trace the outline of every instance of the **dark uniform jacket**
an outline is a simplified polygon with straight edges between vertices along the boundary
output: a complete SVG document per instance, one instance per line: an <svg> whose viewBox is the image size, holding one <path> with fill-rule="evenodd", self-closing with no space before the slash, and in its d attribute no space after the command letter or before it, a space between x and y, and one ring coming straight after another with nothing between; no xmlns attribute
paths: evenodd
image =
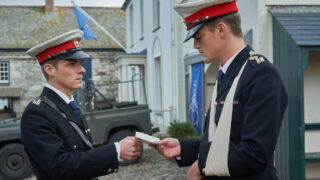
<svg viewBox="0 0 320 180"><path fill-rule="evenodd" d="M87 147L74 129L62 115L45 103L40 101L35 100L30 102L23 114L21 122L21 139L32 165L34 172L38 179L45 180L53 179L57 180L70 179L80 180L85 179L89 179L116 171L118 168L117 152L114 143L105 145L91 149ZM42 92L41 96L45 96L53 102L61 112L65 113L68 119L76 123L84 133L90 141L92 141L90 135L87 130L88 126L83 116L82 123L77 119L69 105L53 91L50 89L45 87Z"/></svg>
<svg viewBox="0 0 320 180"><path fill-rule="evenodd" d="M226 73L221 80L221 85L217 93L217 103L215 121L218 124L224 101L228 93L234 79L247 59L248 62L243 72L238 84L234 99L229 149L228 156L228 167L231 177L221 177L211 176L204 179L229 179L262 180L271 180L278 179L276 170L274 166L274 152L277 141L284 112L287 106L287 93L279 74L273 65L264 57L260 55L256 55L260 60L248 60L251 48L247 46L238 54L230 65ZM205 125L205 134L202 140L198 139L179 139L181 147L181 160L178 161L179 166L188 166L198 159L198 164L200 172L204 175L202 170L205 166L208 152L210 148L211 142L208 142L208 131L210 116L210 109L208 109ZM262 57L264 61L261 61Z"/></svg>

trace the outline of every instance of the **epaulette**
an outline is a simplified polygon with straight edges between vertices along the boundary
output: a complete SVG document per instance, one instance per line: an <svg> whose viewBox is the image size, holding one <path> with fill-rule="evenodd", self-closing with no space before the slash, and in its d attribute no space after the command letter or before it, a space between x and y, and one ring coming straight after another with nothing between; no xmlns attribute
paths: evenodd
<svg viewBox="0 0 320 180"><path fill-rule="evenodd" d="M256 64L259 64L265 61L265 58L261 55L255 54L255 52L253 51L251 51L250 50L249 55L250 53L249 62L256 62Z"/></svg>
<svg viewBox="0 0 320 180"><path fill-rule="evenodd" d="M38 97L34 98L30 101L32 101L32 104L34 104L38 106L41 104L42 100Z"/></svg>

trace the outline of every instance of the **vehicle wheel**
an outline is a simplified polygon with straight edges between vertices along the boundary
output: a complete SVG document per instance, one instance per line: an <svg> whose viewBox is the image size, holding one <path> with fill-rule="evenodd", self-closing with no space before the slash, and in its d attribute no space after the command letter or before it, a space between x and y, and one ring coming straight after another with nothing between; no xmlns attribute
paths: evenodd
<svg viewBox="0 0 320 180"><path fill-rule="evenodd" d="M128 136L134 136L135 134L135 132L131 130L127 129L125 130L121 130L114 132L116 133L111 134L110 139L109 137L108 143L117 142L123 139ZM136 159L130 160L125 160L121 162L119 162L119 165L124 166L130 165L133 164L138 163L138 162L141 157L143 152L143 148L141 148L141 153Z"/></svg>
<svg viewBox="0 0 320 180"><path fill-rule="evenodd" d="M4 146L0 151L0 172L4 179L20 179L25 178L31 175L32 171L32 167L25 151L22 144L14 143Z"/></svg>

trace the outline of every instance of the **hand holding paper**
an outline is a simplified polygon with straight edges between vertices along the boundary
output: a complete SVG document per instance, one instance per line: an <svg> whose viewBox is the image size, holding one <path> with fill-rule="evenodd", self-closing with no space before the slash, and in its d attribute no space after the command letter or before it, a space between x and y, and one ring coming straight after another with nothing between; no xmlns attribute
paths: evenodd
<svg viewBox="0 0 320 180"><path fill-rule="evenodd" d="M149 146L153 147L155 149L162 155L167 158L170 158L175 157L180 155L181 151L180 143L179 143L178 139L170 138L166 138L160 141L156 144L149 144Z"/></svg>
<svg viewBox="0 0 320 180"><path fill-rule="evenodd" d="M135 138L133 137L127 137L119 141L120 149L121 149L120 154L120 158L122 159L131 160L137 158L141 153L142 143Z"/></svg>

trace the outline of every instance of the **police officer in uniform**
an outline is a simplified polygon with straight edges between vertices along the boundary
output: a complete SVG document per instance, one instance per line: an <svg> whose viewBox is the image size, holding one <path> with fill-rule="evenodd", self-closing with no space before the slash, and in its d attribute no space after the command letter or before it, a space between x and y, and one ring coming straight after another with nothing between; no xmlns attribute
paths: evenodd
<svg viewBox="0 0 320 180"><path fill-rule="evenodd" d="M124 159L131 160L139 156L142 144L133 137L128 137L118 142L100 146L93 148L89 129L85 119L81 112L72 95L73 91L80 88L82 83L82 78L85 71L81 64L83 58L89 58L89 56L81 50L79 42L83 36L83 32L77 29L63 34L34 47L27 51L28 54L37 58L47 82L40 96L32 100L26 108L23 114L21 122L21 139L32 165L34 172L38 179L48 180L77 179L75 180L88 179L92 179L96 177L118 171L118 161Z"/></svg>
<svg viewBox="0 0 320 180"><path fill-rule="evenodd" d="M187 179L235 179L258 180L273 180L278 179L274 163L274 152L284 113L287 106L287 93L277 70L264 56L257 54L243 42L240 17L235 0L201 0L177 5L175 9L184 19L188 30L186 41L193 37L195 47L203 57L204 63L210 63L214 61L219 61L220 67L210 107L205 120L204 137L200 139L177 139L169 138L161 140L157 146L151 144L159 153L168 158L175 157L179 166L191 166L187 174Z"/></svg>

